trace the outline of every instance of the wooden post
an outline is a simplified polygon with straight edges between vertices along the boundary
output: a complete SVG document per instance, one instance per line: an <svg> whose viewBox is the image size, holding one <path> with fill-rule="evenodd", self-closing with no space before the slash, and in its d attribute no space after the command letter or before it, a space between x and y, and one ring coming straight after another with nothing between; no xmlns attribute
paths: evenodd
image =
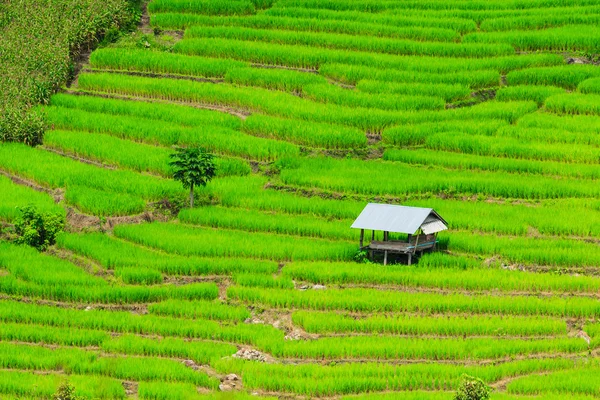
<svg viewBox="0 0 600 400"><path fill-rule="evenodd" d="M408 255L408 266L412 265L411 264L412 253L409 252Z"/></svg>
<svg viewBox="0 0 600 400"><path fill-rule="evenodd" d="M375 230L372 230L371 242L372 241L376 240L375 239Z"/></svg>
<svg viewBox="0 0 600 400"><path fill-rule="evenodd" d="M416 254L418 246L419 238L419 231L417 231L417 237L415 242L415 246L413 252ZM407 265L411 265L411 255L409 255L409 264Z"/></svg>
<svg viewBox="0 0 600 400"><path fill-rule="evenodd" d="M360 248L362 251L363 246L364 236L364 229L361 229L360 236Z"/></svg>
<svg viewBox="0 0 600 400"><path fill-rule="evenodd" d="M384 266L387 265L387 258L388 252L386 249L384 252Z"/></svg>

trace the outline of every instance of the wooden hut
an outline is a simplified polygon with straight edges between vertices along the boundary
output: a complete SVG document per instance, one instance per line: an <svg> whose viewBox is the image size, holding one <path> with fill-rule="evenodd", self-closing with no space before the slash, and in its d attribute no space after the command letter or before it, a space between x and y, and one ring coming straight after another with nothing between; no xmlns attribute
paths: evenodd
<svg viewBox="0 0 600 400"><path fill-rule="evenodd" d="M375 253L383 253L383 261L386 266L388 259L388 254L402 254L408 256L408 265L411 265L412 257L417 253L421 254L426 250L430 251L435 249L437 241L437 233L444 230L448 229L447 223L435 210L428 208L413 207L383 204L369 203L350 227L360 230L360 249L368 251L372 260ZM390 233L399 233L408 235L406 240L390 240ZM365 246L365 230L372 230L370 243ZM375 231L383 231L383 241L375 241Z"/></svg>

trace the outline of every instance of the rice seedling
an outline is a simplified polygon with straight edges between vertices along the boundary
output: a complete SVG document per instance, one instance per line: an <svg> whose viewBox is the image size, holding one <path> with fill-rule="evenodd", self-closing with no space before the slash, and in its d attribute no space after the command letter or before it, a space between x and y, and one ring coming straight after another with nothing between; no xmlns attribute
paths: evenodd
<svg viewBox="0 0 600 400"><path fill-rule="evenodd" d="M417 165L434 165L461 170L465 169L469 170L502 171L513 173L535 174L553 176L562 176L583 179L600 179L600 172L596 166L592 164L562 163L545 160L541 161L535 160L485 156L425 149L402 150L394 149L389 149L384 152L383 159Z"/></svg>
<svg viewBox="0 0 600 400"><path fill-rule="evenodd" d="M189 35L194 36L196 31L207 26L224 26L260 29L272 29L294 31L331 33L357 35L364 35L423 41L458 42L461 36L453 29L434 27L405 26L403 27L371 22L351 21L328 19L301 18L260 14L249 17L211 17L189 14L164 13L153 16L151 20L153 25L172 29L183 29L189 27Z"/></svg>
<svg viewBox="0 0 600 400"><path fill-rule="evenodd" d="M197 14L214 15L246 15L255 13L255 9L254 5L251 1L241 0L228 1L226 0L203 0L191 2L184 0L154 0L148 7L149 13L174 12L185 12Z"/></svg>
<svg viewBox="0 0 600 400"><path fill-rule="evenodd" d="M303 291L284 289L252 288L237 286L230 286L227 291L228 298L278 308L321 310L342 310L354 312L408 312L435 313L462 312L480 314L536 315L594 317L600 313L600 308L595 299L582 297L563 298L559 297L541 297L514 295L506 296L486 295L446 294L423 292L410 293L394 291L370 289L328 289L324 291L312 290Z"/></svg>
<svg viewBox="0 0 600 400"><path fill-rule="evenodd" d="M532 68L516 71L512 71L507 74L506 78L508 85L541 85L562 87L568 89L576 89L580 83L588 79L600 76L600 72L596 67L589 65L576 65L568 65Z"/></svg>
<svg viewBox="0 0 600 400"><path fill-rule="evenodd" d="M79 185L70 185L66 191L64 199L66 203L75 206L81 211L88 214L102 216L122 216L140 214L146 209L146 201L138 196L96 189Z"/></svg>
<svg viewBox="0 0 600 400"><path fill-rule="evenodd" d="M197 38L183 40L177 44L174 50L182 54L231 59L254 63L316 69L325 64L332 63L341 63L356 66L366 66L384 69L391 69L408 70L417 72L444 73L485 70L494 70L504 73L516 69L557 65L563 64L564 60L558 55L539 54L525 55L513 55L483 58L470 58L460 57L444 58L442 63L438 57L428 56L401 56L383 53L372 53L364 51L349 51L299 45L291 45L219 38Z"/></svg>
<svg viewBox="0 0 600 400"><path fill-rule="evenodd" d="M247 86L256 86L271 89L297 93L301 93L304 87L311 84L323 84L327 82L325 78L315 74L289 70L275 69L247 68L236 68L228 71L225 77L225 81L232 84Z"/></svg>
<svg viewBox="0 0 600 400"><path fill-rule="evenodd" d="M33 205L42 212L48 212L65 215L64 209L55 203L53 199L48 194L36 191L28 187L17 184L12 181L8 178L0 175L0 219L11 222L21 215L21 213L18 208L23 207L29 204Z"/></svg>
<svg viewBox="0 0 600 400"><path fill-rule="evenodd" d="M170 275L230 275L238 272L275 273L277 269L277 263L270 261L263 261L239 258L182 257L174 255L170 255L143 247L99 233L75 234L62 233L57 239L57 246L94 259L108 269L136 267L143 265Z"/></svg>
<svg viewBox="0 0 600 400"><path fill-rule="evenodd" d="M511 86L500 88L496 93L496 100L503 101L535 101L540 106L542 106L547 98L553 95L565 93L565 89L557 87L547 86L523 85L516 86Z"/></svg>
<svg viewBox="0 0 600 400"><path fill-rule="evenodd" d="M195 385L188 383L177 383L155 382L140 382L138 386L138 395L140 399L145 400L187 400L198 399L200 396Z"/></svg>
<svg viewBox="0 0 600 400"><path fill-rule="evenodd" d="M198 319L196 318L224 321L228 321L241 322L250 317L249 311L244 307L231 306L217 302L201 301L189 301L168 300L161 302L152 304L148 306L148 310L151 314L181 318Z"/></svg>
<svg viewBox="0 0 600 400"><path fill-rule="evenodd" d="M521 377L514 380L507 385L507 392L515 394L530 394L563 393L573 395L580 394L597 396L599 388L597 378L600 369L596 362L592 362L587 366L583 366L570 370L554 372L546 375L534 375L527 377Z"/></svg>
<svg viewBox="0 0 600 400"><path fill-rule="evenodd" d="M158 284L163 282L163 277L161 273L157 270L151 268L141 267L126 267L122 268L115 268L114 275L122 280L125 284L142 285L149 285Z"/></svg>
<svg viewBox="0 0 600 400"><path fill-rule="evenodd" d="M93 68L117 70L132 71L138 71L150 73L172 74L201 77L214 78L222 78L230 69L247 67L249 65L241 61L195 57L171 53L145 50L109 48L104 48L93 52L90 58L90 64Z"/></svg>
<svg viewBox="0 0 600 400"><path fill-rule="evenodd" d="M387 69L380 69L371 67L363 66L328 63L319 67L319 73L329 78L348 84L355 84L359 81L364 80L372 80L397 83L400 82L412 83L441 84L457 84L468 86L473 89L494 86L498 86L500 76L498 72L491 70L482 70L459 73L433 73Z"/></svg>
<svg viewBox="0 0 600 400"><path fill-rule="evenodd" d="M98 346L110 338L109 334L105 332L95 330L62 328L50 327L40 325L24 324L26 325L4 322L0 328L0 336L1 340L8 341L34 343L44 343L79 347Z"/></svg>
<svg viewBox="0 0 600 400"><path fill-rule="evenodd" d="M4 170L35 181L45 186L53 188L75 185L115 193L123 193L151 200L158 200L171 196L178 197L183 191L180 186L174 182L150 176L137 174L131 171L115 170L109 170L72 160L47 151L18 144L6 144L0 145L0 162Z"/></svg>
<svg viewBox="0 0 600 400"><path fill-rule="evenodd" d="M332 20L351 21L405 27L413 27L417 26L430 27L437 27L454 30L460 33L466 33L476 30L476 26L474 22L468 19L448 18L433 19L435 18L414 17L405 15L401 16L397 16L388 14L366 13L366 12L331 10L315 8L291 7L278 7L276 3L274 7L264 11L264 15L283 17L306 18L321 20Z"/></svg>
<svg viewBox="0 0 600 400"><path fill-rule="evenodd" d="M285 154L298 154L297 146L282 142L253 137L240 132L215 126L185 127L174 125L170 123L129 116L119 116L53 107L48 110L48 119L56 128L74 130L87 131L93 133L103 133L124 139L165 146L198 144L218 153L264 160L271 160ZM145 150L151 158L148 162L155 165L158 163L159 153L164 155L166 150L155 150L142 147L138 152ZM137 159L142 157L133 154L120 156L129 158L133 164L138 163ZM168 174L165 164L162 172Z"/></svg>
<svg viewBox="0 0 600 400"><path fill-rule="evenodd" d="M96 308L88 311L24 303L13 301L2 301L3 308L0 312L0 320L7 322L13 322L41 324L56 327L65 327L101 330L124 334L128 333L133 334L171 336L193 339L204 339L233 342L243 344L258 344L262 341L283 341L283 332L270 326L253 324L221 325L213 321L201 319L192 320L162 316L133 314L127 311L109 311Z"/></svg>
<svg viewBox="0 0 600 400"><path fill-rule="evenodd" d="M103 342L101 348L105 351L112 353L130 354L174 358L191 359L200 364L208 364L213 359L231 355L238 350L234 345L213 342L187 341L177 338L170 338L156 339L144 338L133 335L122 335L120 336Z"/></svg>
<svg viewBox="0 0 600 400"><path fill-rule="evenodd" d="M138 225L120 225L115 227L114 234L118 237L133 241L140 244L164 250L170 253L181 255L223 256L237 256L279 260L312 259L341 260L351 258L355 251L355 245L349 242L335 241L312 238L302 238L286 235L274 235L262 233L232 230L199 228L174 224L153 223ZM211 247L204 246L205 242L211 242ZM256 246L257 240L262 243L261 247ZM235 247L231 246L232 241L236 243Z"/></svg>
<svg viewBox="0 0 600 400"><path fill-rule="evenodd" d="M549 130L553 129L562 130L568 130L572 132L577 132L600 133L600 117L587 115L560 115L544 112L538 112L536 113L528 114L519 119L517 125L519 126L531 128L544 128Z"/></svg>
<svg viewBox="0 0 600 400"><path fill-rule="evenodd" d="M427 338L403 338L383 336L362 336L322 338L310 341L288 341L268 349L273 355L290 358L330 360L328 359L363 359L396 360L414 359L419 360L484 360L501 359L505 357L526 356L542 353L558 354L571 353L580 353L589 350L586 342L578 338L536 339L525 340L521 339L473 338L464 339L450 338L437 339Z"/></svg>
<svg viewBox="0 0 600 400"><path fill-rule="evenodd" d="M535 336L566 335L566 323L558 319L543 317L483 316L456 315L442 316L429 316L406 314L378 314L358 317L331 312L295 311L292 315L292 322L308 332L322 334L337 333L376 334L399 335L484 336Z"/></svg>
<svg viewBox="0 0 600 400"><path fill-rule="evenodd" d="M474 365L468 366L441 364L411 364L397 365L386 363L362 362L330 365L312 364L290 365L224 361L215 364L217 369L225 371L232 370L243 374L246 387L279 392L296 393L314 396L328 396L357 393L405 390L454 390L460 381L462 374L467 374L479 377L488 382L492 382L524 374L538 373L562 370L573 366L573 360L560 359L541 359L525 360L481 366Z"/></svg>
<svg viewBox="0 0 600 400"><path fill-rule="evenodd" d="M514 54L514 49L508 44L487 44L473 43L475 39L468 43L436 42L425 42L368 36L315 32L302 32L279 30L255 29L231 26L217 27L204 26L196 28L192 27L186 31L185 39L204 38L221 38L248 41L257 41L289 45L298 45L351 50L402 55L412 55L446 57L458 57L481 58ZM474 34L470 34L465 37L470 38Z"/></svg>
<svg viewBox="0 0 600 400"><path fill-rule="evenodd" d="M597 14L600 13L600 9L596 6L588 7L545 9L541 14L495 18L484 20L480 25L480 29L487 32L498 31L527 30L544 29L568 25L598 25L600 18Z"/></svg>
<svg viewBox="0 0 600 400"><path fill-rule="evenodd" d="M247 133L252 135L287 141L290 142L311 147L318 147L338 149L348 149L365 147L367 143L366 135L361 130L340 125L311 122L296 119L284 118L280 118L254 113L244 120L242 130Z"/></svg>
<svg viewBox="0 0 600 400"><path fill-rule="evenodd" d="M292 263L284 267L283 271L284 275L296 280L306 281L323 284L344 284L379 285L384 284L407 288L425 288L462 289L470 291L492 290L540 293L549 292L584 293L594 293L600 289L600 280L589 277L551 276L547 274L524 272L519 273L493 268L462 269L468 265L472 267L481 264L473 260L449 257L445 268L438 265L445 257L435 256L431 257L433 262L429 260L430 256L424 256L418 267L408 268L404 266L391 266L380 269L375 268L365 269L363 265L356 263Z"/></svg>
<svg viewBox="0 0 600 400"><path fill-rule="evenodd" d="M539 50L562 51L593 50L597 49L597 43L593 38L600 34L600 30L595 25L568 25L556 28L552 28L534 31L525 31L514 30L503 32L487 32L469 33L463 37L463 43L497 44L502 43L511 45L518 51L535 51Z"/></svg>
<svg viewBox="0 0 600 400"><path fill-rule="evenodd" d="M249 274L239 274L234 276L234 280L237 285L248 287L274 288L287 289L293 289L294 285L293 281L287 277L274 277L269 275Z"/></svg>
<svg viewBox="0 0 600 400"><path fill-rule="evenodd" d="M305 215L296 216L270 212L255 211L241 208L206 207L201 210L186 209L179 212L179 218L182 222L217 228L238 229L255 232L267 232L312 237L336 239L346 239L351 240L356 238L356 233L349 228L352 222L351 220L331 221L321 218L311 218Z"/></svg>
<svg viewBox="0 0 600 400"><path fill-rule="evenodd" d="M600 78L592 78L582 82L578 85L578 89L581 93L592 94L600 94Z"/></svg>
<svg viewBox="0 0 600 400"><path fill-rule="evenodd" d="M318 157L290 162L282 169L280 177L283 183L300 187L372 195L418 197L426 197L431 194L448 192L452 193L477 194L500 197L533 199L579 197L595 197L598 190L587 181L567 180L555 178L523 175L516 181L513 174L498 172L478 172L435 169L435 175L430 168L423 168L381 161L366 161L350 159L338 160ZM401 182L392 177L405 176Z"/></svg>
<svg viewBox="0 0 600 400"><path fill-rule="evenodd" d="M568 93L570 94L557 95L549 97L545 102L545 106L548 111L560 114L581 114L600 115L600 94L588 94Z"/></svg>
<svg viewBox="0 0 600 400"><path fill-rule="evenodd" d="M116 115L130 116L173 123L179 125L196 127L201 126L217 126L237 130L241 127L241 120L237 117L223 112L194 108L186 106L173 104L152 103L148 102L102 98L93 96L57 94L51 98L51 106L72 109L78 109L89 112Z"/></svg>
<svg viewBox="0 0 600 400"><path fill-rule="evenodd" d="M400 96L381 94L374 95L366 93L345 89L334 85L322 84L311 84L301 88L304 97L320 102L341 105L351 107L356 107L373 108L387 110L407 110L411 111L444 109L445 104L444 100L438 97L416 96Z"/></svg>
<svg viewBox="0 0 600 400"><path fill-rule="evenodd" d="M407 83L399 84L388 82L373 80L359 80L356 84L356 89L362 92L374 94L382 94L407 95L411 96L420 95L435 97L439 97L450 103L459 100L465 99L471 96L471 90L466 86L456 84L452 85L447 84Z"/></svg>

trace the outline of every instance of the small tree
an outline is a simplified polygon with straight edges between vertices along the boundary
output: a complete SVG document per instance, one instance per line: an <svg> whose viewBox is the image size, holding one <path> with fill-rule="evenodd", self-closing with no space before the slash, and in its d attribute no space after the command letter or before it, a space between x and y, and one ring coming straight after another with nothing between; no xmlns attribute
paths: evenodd
<svg viewBox="0 0 600 400"><path fill-rule="evenodd" d="M16 243L29 245L36 248L41 251L45 250L50 246L54 244L58 233L64 229L64 219L63 215L52 213L43 213L33 206L30 205L20 210L21 214L15 222L15 233L17 234Z"/></svg>
<svg viewBox="0 0 600 400"><path fill-rule="evenodd" d="M52 396L52 400L81 400L82 398L76 395L74 386L71 385L67 382L63 382L65 383L61 384L56 393Z"/></svg>
<svg viewBox="0 0 600 400"><path fill-rule="evenodd" d="M491 388L487 385L481 379L467 375L463 375L461 383L454 397L454 400L489 400L490 396Z"/></svg>
<svg viewBox="0 0 600 400"><path fill-rule="evenodd" d="M190 148L178 148L175 153L171 154L170 157L172 160L169 164L173 169L173 175L174 179L182 182L183 186L190 189L190 207L194 206L194 187L199 185L204 187L215 176L216 172L214 161L214 156L201 147L192 147Z"/></svg>

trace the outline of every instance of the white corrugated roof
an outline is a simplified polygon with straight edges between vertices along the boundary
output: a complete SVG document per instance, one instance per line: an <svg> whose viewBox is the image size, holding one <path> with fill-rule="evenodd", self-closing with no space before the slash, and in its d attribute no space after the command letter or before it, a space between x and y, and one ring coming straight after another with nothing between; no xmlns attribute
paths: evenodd
<svg viewBox="0 0 600 400"><path fill-rule="evenodd" d="M369 203L350 227L360 229L378 230L398 233L413 234L420 228L425 226L424 233L428 234L437 232L447 229L446 222L433 209L429 208L412 207L395 205L383 204Z"/></svg>

